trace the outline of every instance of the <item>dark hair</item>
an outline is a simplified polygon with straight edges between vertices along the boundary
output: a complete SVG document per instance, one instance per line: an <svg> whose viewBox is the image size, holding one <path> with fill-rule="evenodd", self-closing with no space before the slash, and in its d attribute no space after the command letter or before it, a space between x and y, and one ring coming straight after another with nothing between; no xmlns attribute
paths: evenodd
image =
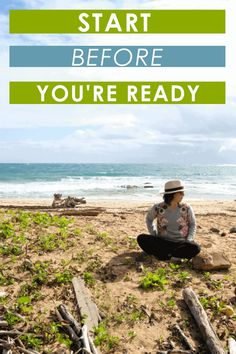
<svg viewBox="0 0 236 354"><path fill-rule="evenodd" d="M165 203L169 205L170 205L172 200L173 200L174 196L175 193L170 193L172 194L164 194L163 198Z"/></svg>

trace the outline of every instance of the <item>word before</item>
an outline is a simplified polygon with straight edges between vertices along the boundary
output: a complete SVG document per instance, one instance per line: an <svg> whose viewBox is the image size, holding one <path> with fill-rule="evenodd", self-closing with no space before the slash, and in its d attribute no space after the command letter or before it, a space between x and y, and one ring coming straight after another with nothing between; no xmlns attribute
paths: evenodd
<svg viewBox="0 0 236 354"><path fill-rule="evenodd" d="M153 48L150 50L146 48L141 47L134 50L131 50L128 48L123 47L116 50L115 51L110 48L89 48L86 52L81 48L74 48L73 53L72 62L72 66L76 67L83 66L88 66L93 67L97 66L101 67L107 65L107 63L111 63L115 66L122 67L129 66L132 62L135 67L144 66L148 66L157 67L161 66L161 63L163 48Z"/></svg>

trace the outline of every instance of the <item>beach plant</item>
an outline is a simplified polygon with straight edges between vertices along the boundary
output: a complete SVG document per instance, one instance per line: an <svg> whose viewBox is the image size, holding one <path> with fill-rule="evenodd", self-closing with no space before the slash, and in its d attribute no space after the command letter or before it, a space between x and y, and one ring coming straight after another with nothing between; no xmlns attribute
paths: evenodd
<svg viewBox="0 0 236 354"><path fill-rule="evenodd" d="M64 216L60 217L56 215L52 217L51 222L54 225L58 226L60 228L66 228L71 222L71 220L65 217Z"/></svg>
<svg viewBox="0 0 236 354"><path fill-rule="evenodd" d="M76 236L81 236L82 234L82 230L81 229L77 227L78 228L76 228L72 230L72 234Z"/></svg>
<svg viewBox="0 0 236 354"><path fill-rule="evenodd" d="M59 338L63 336L64 335L60 332L62 328L62 325L53 321L49 322L43 318L38 318L32 323L31 327L31 331L34 335L40 337L43 341L43 345L48 344L53 342L58 341Z"/></svg>
<svg viewBox="0 0 236 354"><path fill-rule="evenodd" d="M95 229L93 224L89 223L90 224L87 224L85 228L88 233L92 235L96 235L97 233Z"/></svg>
<svg viewBox="0 0 236 354"><path fill-rule="evenodd" d="M210 272L204 272L204 274L203 274L205 281L206 279L206 284L209 289L214 290L218 290L222 288L223 286L223 284L221 280L216 280L212 279L212 276Z"/></svg>
<svg viewBox="0 0 236 354"><path fill-rule="evenodd" d="M11 328L15 327L13 326L19 323L24 322L24 320L22 316L20 316L9 310L6 310L8 311L4 314L4 318L6 322L7 321L9 327Z"/></svg>
<svg viewBox="0 0 236 354"><path fill-rule="evenodd" d="M68 235L68 230L65 228L60 228L59 230L59 234L60 238L64 239L65 240L68 238L69 234Z"/></svg>
<svg viewBox="0 0 236 354"><path fill-rule="evenodd" d="M222 313L227 305L228 304L219 297L220 296L203 296L199 298L200 302L205 309L210 309L214 317Z"/></svg>
<svg viewBox="0 0 236 354"><path fill-rule="evenodd" d="M110 245L112 243L112 239L110 238L108 233L105 231L100 231L102 232L97 232L96 235L96 241L101 241L106 245Z"/></svg>
<svg viewBox="0 0 236 354"><path fill-rule="evenodd" d="M46 323L47 327L45 327L45 334L46 338L45 338L47 342L57 341L58 343L63 344L69 349L71 347L72 343L72 342L67 334L62 331L62 325L53 321L48 324L47 325ZM39 324L39 329L41 333L42 331L42 324Z"/></svg>
<svg viewBox="0 0 236 354"><path fill-rule="evenodd" d="M30 297L32 301L42 299L43 296L41 292L39 291L37 291L37 285L30 283L23 283L20 287L20 289L18 295L20 297L28 296Z"/></svg>
<svg viewBox="0 0 236 354"><path fill-rule="evenodd" d="M19 243L23 245L27 242L27 239L25 235L24 234L20 234L18 235L14 235L12 238L12 240L13 242L18 244Z"/></svg>
<svg viewBox="0 0 236 354"><path fill-rule="evenodd" d="M137 243L136 237L135 239L133 236L127 236L128 246L130 249L138 249L139 247Z"/></svg>
<svg viewBox="0 0 236 354"><path fill-rule="evenodd" d="M115 324L121 325L120 324L125 322L127 319L127 314L123 312L118 312L120 313L115 313L112 317L113 322L115 322Z"/></svg>
<svg viewBox="0 0 236 354"><path fill-rule="evenodd" d="M56 234L50 234L46 235L40 236L39 241L39 248L43 251L47 251L49 252L54 250L58 247L57 236Z"/></svg>
<svg viewBox="0 0 236 354"><path fill-rule="evenodd" d="M179 264L171 263L169 265L170 269L174 271L178 271L180 269L180 265Z"/></svg>
<svg viewBox="0 0 236 354"><path fill-rule="evenodd" d="M129 305L136 305L138 301L137 297L136 296L132 294L128 294L125 300L125 304L126 303Z"/></svg>
<svg viewBox="0 0 236 354"><path fill-rule="evenodd" d="M183 285L187 283L187 282L191 280L191 275L190 273L186 271L181 271L183 272L178 273L178 280L180 281L181 285Z"/></svg>
<svg viewBox="0 0 236 354"><path fill-rule="evenodd" d="M74 255L73 255L72 259L74 260L72 261L76 261L79 264L81 264L86 261L87 257L87 252L86 254L85 250L81 250L81 251Z"/></svg>
<svg viewBox="0 0 236 354"><path fill-rule="evenodd" d="M141 279L140 284L141 288L145 289L153 289L164 290L166 284L168 284L168 281L166 275L166 271L164 268L160 268L155 272L147 272L145 276Z"/></svg>
<svg viewBox="0 0 236 354"><path fill-rule="evenodd" d="M31 302L32 300L30 296L21 296L17 298L17 309L20 313L27 314L32 312L33 308L31 304Z"/></svg>
<svg viewBox="0 0 236 354"><path fill-rule="evenodd" d="M133 330L129 330L127 334L130 340L134 339L137 335L137 333Z"/></svg>
<svg viewBox="0 0 236 354"><path fill-rule="evenodd" d="M14 227L12 223L5 221L1 223L0 224L0 239L3 239L4 240L9 238L13 236L15 233Z"/></svg>
<svg viewBox="0 0 236 354"><path fill-rule="evenodd" d="M0 286L6 286L14 284L14 278L8 275L4 275L2 271L0 273Z"/></svg>
<svg viewBox="0 0 236 354"><path fill-rule="evenodd" d="M102 263L101 259L97 257L97 258L89 262L87 267L86 268L86 272L90 272L99 271L102 267L103 264Z"/></svg>
<svg viewBox="0 0 236 354"><path fill-rule="evenodd" d="M27 229L28 227L31 223L31 218L32 214L28 212L22 211L20 211L15 215L14 220L19 223L20 229L23 230Z"/></svg>
<svg viewBox="0 0 236 354"><path fill-rule="evenodd" d="M66 269L61 272L57 272L55 275L55 282L58 284L65 284L70 283L73 277L73 274L67 269Z"/></svg>
<svg viewBox="0 0 236 354"><path fill-rule="evenodd" d="M131 322L135 322L139 321L143 319L144 315L143 311L140 309L135 308L131 313L130 312L129 318Z"/></svg>
<svg viewBox="0 0 236 354"><path fill-rule="evenodd" d="M86 285L93 286L94 286L95 282L95 279L92 273L90 272L84 272L83 274L83 278Z"/></svg>
<svg viewBox="0 0 236 354"><path fill-rule="evenodd" d="M118 346L120 339L118 336L113 336L109 334L105 325L102 321L98 326L94 328L94 336L95 334L94 343L95 345L107 348L109 350L110 350Z"/></svg>
<svg viewBox="0 0 236 354"><path fill-rule="evenodd" d="M19 246L12 244L14 245L9 245L1 246L0 249L0 254L7 256L12 255L18 256L22 254L23 252L22 248Z"/></svg>
<svg viewBox="0 0 236 354"><path fill-rule="evenodd" d="M32 215L32 220L35 224L40 225L47 226L51 224L52 219L48 213L45 213L37 212L33 214Z"/></svg>
<svg viewBox="0 0 236 354"><path fill-rule="evenodd" d="M176 306L176 302L174 298L172 298L172 297L168 299L166 303L167 307L172 309Z"/></svg>
<svg viewBox="0 0 236 354"><path fill-rule="evenodd" d="M44 262L38 261L33 265L33 267L30 271L34 274L32 280L32 284L35 285L40 285L47 284L49 281L49 272L48 270L51 263L52 262L46 261Z"/></svg>
<svg viewBox="0 0 236 354"><path fill-rule="evenodd" d="M38 350L39 350L43 343L42 339L38 336L32 333L28 333L21 335L20 338L26 345L27 346L33 349Z"/></svg>

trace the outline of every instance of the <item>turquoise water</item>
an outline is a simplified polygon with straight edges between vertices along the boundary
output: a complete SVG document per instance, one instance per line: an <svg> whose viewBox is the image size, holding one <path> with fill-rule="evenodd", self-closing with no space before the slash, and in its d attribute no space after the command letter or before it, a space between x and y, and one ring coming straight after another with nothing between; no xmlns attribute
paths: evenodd
<svg viewBox="0 0 236 354"><path fill-rule="evenodd" d="M0 164L0 198L51 198L54 193L61 193L64 195L73 195L104 199L110 198L125 199L151 199L154 195L158 195L166 180L179 178L183 180L186 186L187 190L186 194L188 198L197 199L220 199L231 200L236 199L236 165L219 165L215 166L205 165L183 166L179 165L151 164Z"/></svg>

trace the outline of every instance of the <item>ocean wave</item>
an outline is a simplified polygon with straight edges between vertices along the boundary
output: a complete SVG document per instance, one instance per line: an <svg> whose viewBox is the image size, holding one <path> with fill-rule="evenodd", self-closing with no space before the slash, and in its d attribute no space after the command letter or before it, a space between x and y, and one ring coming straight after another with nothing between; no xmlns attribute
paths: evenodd
<svg viewBox="0 0 236 354"><path fill-rule="evenodd" d="M80 176L74 177L68 176L56 181L36 181L30 182L26 181L16 182L0 182L0 198L45 198L52 197L54 193L61 193L64 195L88 196L94 198L98 197L101 198L144 198L148 199L158 194L163 188L166 179L158 178L152 176L138 177L121 177L96 176L90 177ZM191 198L226 199L232 199L236 197L236 190L235 179L231 178L227 178L222 182L218 182L214 177L213 181L208 178L197 180L188 178L186 182L186 196Z"/></svg>

